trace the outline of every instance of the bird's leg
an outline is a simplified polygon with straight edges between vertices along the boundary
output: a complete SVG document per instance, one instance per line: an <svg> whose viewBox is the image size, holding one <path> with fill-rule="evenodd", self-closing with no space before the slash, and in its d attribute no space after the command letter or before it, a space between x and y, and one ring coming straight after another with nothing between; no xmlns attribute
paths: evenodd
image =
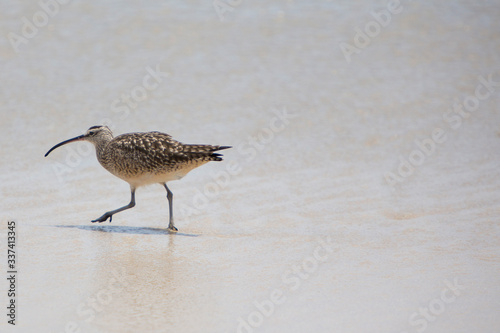
<svg viewBox="0 0 500 333"><path fill-rule="evenodd" d="M166 184L165 182L164 184L163 184L167 192L167 196L169 204L169 225L168 230L175 232L179 230L174 226L173 215L173 194L169 189Z"/></svg>
<svg viewBox="0 0 500 333"><path fill-rule="evenodd" d="M131 187L131 200L129 204L127 205L112 211L107 212L100 217L94 220L91 221L94 222L105 222L109 217L109 222L113 221L112 220L112 215L121 211L129 209L135 206L135 188Z"/></svg>

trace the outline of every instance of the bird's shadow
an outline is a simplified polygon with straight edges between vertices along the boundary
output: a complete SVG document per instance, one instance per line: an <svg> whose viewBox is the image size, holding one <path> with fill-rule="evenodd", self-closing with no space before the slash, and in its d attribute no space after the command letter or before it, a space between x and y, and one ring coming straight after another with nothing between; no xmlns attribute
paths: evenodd
<svg viewBox="0 0 500 333"><path fill-rule="evenodd" d="M55 225L52 227L65 228L74 228L88 231L92 231L114 233L134 234L149 235L173 235L177 236L198 237L199 235L195 234L191 234L176 232L170 232L169 230L161 228L139 227L126 226L106 225Z"/></svg>

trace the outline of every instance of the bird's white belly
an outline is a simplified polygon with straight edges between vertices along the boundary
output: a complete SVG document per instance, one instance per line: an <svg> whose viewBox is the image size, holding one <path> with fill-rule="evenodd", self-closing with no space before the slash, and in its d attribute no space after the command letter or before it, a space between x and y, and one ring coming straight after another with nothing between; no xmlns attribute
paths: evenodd
<svg viewBox="0 0 500 333"><path fill-rule="evenodd" d="M178 180L184 177L187 172L182 173L178 172L170 172L172 173L158 174L153 174L149 173L145 174L142 174L138 176L128 177L118 176L122 179L126 181L130 184L136 188L142 186L158 183L165 183L174 180Z"/></svg>
<svg viewBox="0 0 500 333"><path fill-rule="evenodd" d="M136 175L122 175L114 174L118 177L129 183L131 185L136 188L142 186L158 183L165 183L174 180L179 180L183 178L186 174L199 165L193 164L179 169L167 172L161 173L143 173Z"/></svg>

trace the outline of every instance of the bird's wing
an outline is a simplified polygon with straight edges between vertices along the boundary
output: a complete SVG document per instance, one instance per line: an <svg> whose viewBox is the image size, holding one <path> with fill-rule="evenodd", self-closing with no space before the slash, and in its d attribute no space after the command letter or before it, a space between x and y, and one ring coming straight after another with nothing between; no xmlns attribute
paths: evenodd
<svg viewBox="0 0 500 333"><path fill-rule="evenodd" d="M109 149L114 152L112 157L122 161L126 164L132 163L136 166L139 165L145 170L154 171L179 165L193 161L216 161L221 160L220 154L214 154L213 152L221 149L225 149L226 147L207 145L187 145L173 139L170 135L159 132L148 132L146 133L131 133L118 136L111 141Z"/></svg>

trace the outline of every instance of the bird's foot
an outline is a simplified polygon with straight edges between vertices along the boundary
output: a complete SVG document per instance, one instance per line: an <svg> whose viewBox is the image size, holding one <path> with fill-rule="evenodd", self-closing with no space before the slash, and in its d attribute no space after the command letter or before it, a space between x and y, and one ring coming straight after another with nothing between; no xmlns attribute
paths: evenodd
<svg viewBox="0 0 500 333"><path fill-rule="evenodd" d="M170 224L167 230L170 232L175 233L179 230L175 227L176 226L171 225Z"/></svg>
<svg viewBox="0 0 500 333"><path fill-rule="evenodd" d="M106 213L104 214L100 217L96 219L91 221L92 223L99 222L99 223L104 222L109 218L109 222L111 223L112 219L112 214Z"/></svg>

